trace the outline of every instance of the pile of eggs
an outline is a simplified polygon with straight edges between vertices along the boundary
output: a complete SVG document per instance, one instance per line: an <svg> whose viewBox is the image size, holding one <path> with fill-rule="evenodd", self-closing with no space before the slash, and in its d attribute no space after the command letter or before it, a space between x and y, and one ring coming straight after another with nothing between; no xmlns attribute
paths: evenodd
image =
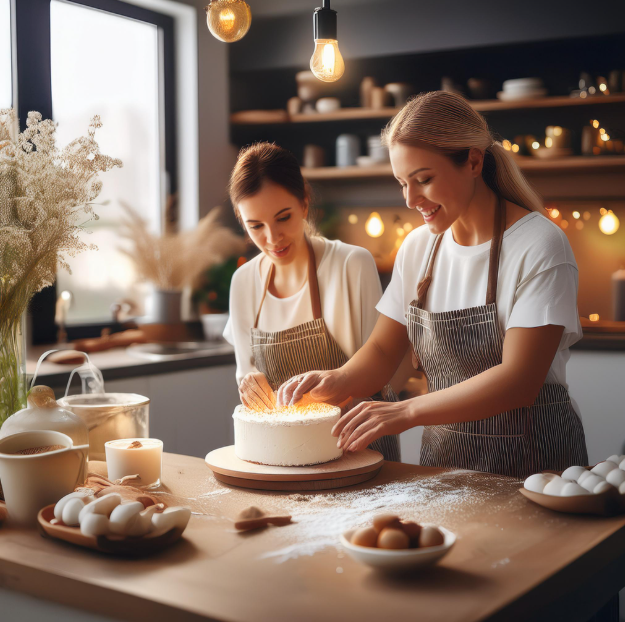
<svg viewBox="0 0 625 622"><path fill-rule="evenodd" d="M525 480L524 488L530 491L549 495L566 497L571 496L594 494L598 494L615 489L621 494L625 494L625 455L612 455L605 461L598 464L590 470L580 466L572 466L565 470L561 476L545 473L532 475Z"/></svg>
<svg viewBox="0 0 625 622"><path fill-rule="evenodd" d="M359 529L354 532L351 539L351 544L373 548L392 549L422 548L443 545L445 536L435 526L422 526L414 522L401 520L399 516L391 514L381 514L374 517L372 526Z"/></svg>
<svg viewBox="0 0 625 622"><path fill-rule="evenodd" d="M67 495L57 502L54 509L54 524L80 528L81 533L86 536L106 536L111 535L141 537L149 534L160 535L175 527L185 528L190 518L191 512L188 508L180 507L165 508L162 512L157 511L163 507L155 505L146 507L139 501L122 501L121 495L114 493L107 494L99 498L79 492L75 492Z"/></svg>

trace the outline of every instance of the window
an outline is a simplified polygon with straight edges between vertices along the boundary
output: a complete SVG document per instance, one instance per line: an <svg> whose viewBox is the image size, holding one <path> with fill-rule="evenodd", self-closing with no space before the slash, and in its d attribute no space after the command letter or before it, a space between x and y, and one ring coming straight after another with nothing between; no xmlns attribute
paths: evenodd
<svg viewBox="0 0 625 622"><path fill-rule="evenodd" d="M12 44L11 21L11 0L0 0L0 109L11 107L13 103L12 90Z"/></svg>
<svg viewBox="0 0 625 622"><path fill-rule="evenodd" d="M118 0L21 0L13 5L15 11L18 115L23 129L28 110L35 110L58 123L57 144L62 147L75 137L86 134L91 116L99 114L104 126L96 136L102 152L121 159L125 166L102 175L104 186L95 210L101 219L86 224L85 241L96 244L100 250L84 253L69 259L72 275L60 270L55 288L47 288L37 295L31 306L34 343L55 341L54 309L57 295L67 289L74 295L67 322L70 339L98 335L101 329L112 324L110 304L131 293L136 280L132 265L118 249L125 243L119 235L123 211L119 202L126 202L145 219L154 233L161 233L167 196L177 192L175 123L176 92L174 74L174 18ZM4 79L5 38L0 31L0 82ZM0 0L0 19L13 0Z"/></svg>
<svg viewBox="0 0 625 622"><path fill-rule="evenodd" d="M57 291L69 290L73 295L68 315L68 324L110 321L109 307L115 300L128 295L136 281L133 264L117 249L124 244L119 237L119 226L125 215L119 201L127 203L145 219L153 232L160 233L164 201L164 163L162 158L161 113L159 74L159 34L156 25L58 0L52 0L50 18L52 110L54 120L58 123L57 140L63 146L77 136L84 134L92 115L100 114L104 127L95 135L102 152L122 159L124 166L102 175L104 188L96 203L107 203L95 208L100 218L86 225L91 234L85 239L98 246L98 251L83 253L69 261L72 272L58 271Z"/></svg>

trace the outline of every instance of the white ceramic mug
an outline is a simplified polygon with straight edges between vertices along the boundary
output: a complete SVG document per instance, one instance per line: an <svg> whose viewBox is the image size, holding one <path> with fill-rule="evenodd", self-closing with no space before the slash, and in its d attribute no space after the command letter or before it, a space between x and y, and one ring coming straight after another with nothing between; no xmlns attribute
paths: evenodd
<svg viewBox="0 0 625 622"><path fill-rule="evenodd" d="M83 469L88 455L88 444L73 447L72 438L57 431L38 430L19 433L0 439L0 477L10 522L18 525L31 526L36 524L38 512L44 507L56 502L82 484ZM63 446L56 450L30 455L15 454L21 450L54 445Z"/></svg>

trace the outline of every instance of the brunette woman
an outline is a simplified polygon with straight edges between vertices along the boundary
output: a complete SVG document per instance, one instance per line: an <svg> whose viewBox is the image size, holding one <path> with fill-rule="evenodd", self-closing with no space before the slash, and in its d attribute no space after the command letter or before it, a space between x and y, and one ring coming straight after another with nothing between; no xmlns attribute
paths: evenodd
<svg viewBox="0 0 625 622"><path fill-rule="evenodd" d="M373 257L365 249L315 235L312 223L309 189L303 178L296 158L289 152L274 144L258 143L241 151L231 176L230 197L237 216L248 235L261 253L237 270L232 280L230 299L230 319L223 335L235 348L240 398L245 406L261 409L273 409L276 402L275 390L290 377L314 370L332 370L344 365L369 337L378 316L375 306L381 295L381 287ZM398 437L381 435L371 444L388 460L400 460ZM384 386L379 387L385 399L395 399L391 389Z"/></svg>

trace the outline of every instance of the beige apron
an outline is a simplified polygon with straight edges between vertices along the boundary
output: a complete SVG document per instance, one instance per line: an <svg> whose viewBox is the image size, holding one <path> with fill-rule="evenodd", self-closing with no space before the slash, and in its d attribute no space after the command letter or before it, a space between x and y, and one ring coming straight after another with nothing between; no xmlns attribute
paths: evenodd
<svg viewBox="0 0 625 622"><path fill-rule="evenodd" d="M263 293L251 335L252 362L259 371L265 375L274 392L285 382L294 376L314 370L332 370L342 366L349 360L327 329L322 314L314 251L309 240L307 239L309 254L308 279L313 315L313 320L285 330L274 332L267 332L259 329L258 324L262 308L274 271L273 262L268 272ZM369 447L381 452L386 460L400 461L399 438L395 435L383 437L373 442ZM390 401L398 400L388 385L382 392L382 397Z"/></svg>
<svg viewBox="0 0 625 622"><path fill-rule="evenodd" d="M547 469L562 470L572 465L587 465L588 459L582 424L571 403L567 388L558 384L544 384L533 405L502 413L482 420L424 427L420 464L427 466L452 467L503 474L521 478ZM407 315L408 335L414 349L413 364L418 361L427 378L429 393L445 389L501 364L504 337L497 316L496 298L499 260L505 225L505 203L502 199L496 214L490 253L486 305L445 312L428 312L425 308L434 262L444 234L438 235L433 241L425 275L418 287L417 298L411 302Z"/></svg>

